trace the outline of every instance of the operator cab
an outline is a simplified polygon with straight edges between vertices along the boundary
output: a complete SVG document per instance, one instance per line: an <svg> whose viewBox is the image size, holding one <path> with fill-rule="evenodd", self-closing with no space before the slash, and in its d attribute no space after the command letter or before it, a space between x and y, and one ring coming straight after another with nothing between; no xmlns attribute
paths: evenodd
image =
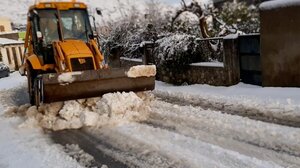
<svg viewBox="0 0 300 168"><path fill-rule="evenodd" d="M32 38L34 38L33 42L33 46L35 49L37 55L43 59L44 64L54 64L53 42L57 41L72 40L79 40L88 43L91 36L93 34L89 20L89 17L86 9L76 9L60 10L53 8L55 9L35 9L31 10L30 15L32 27Z"/></svg>

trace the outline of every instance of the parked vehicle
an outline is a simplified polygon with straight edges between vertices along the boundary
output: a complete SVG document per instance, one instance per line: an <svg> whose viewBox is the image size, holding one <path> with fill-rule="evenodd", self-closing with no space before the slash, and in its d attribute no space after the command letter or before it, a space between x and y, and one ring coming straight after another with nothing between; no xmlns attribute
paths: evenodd
<svg viewBox="0 0 300 168"><path fill-rule="evenodd" d="M0 78L7 77L9 76L10 72L9 67L3 63L0 63Z"/></svg>

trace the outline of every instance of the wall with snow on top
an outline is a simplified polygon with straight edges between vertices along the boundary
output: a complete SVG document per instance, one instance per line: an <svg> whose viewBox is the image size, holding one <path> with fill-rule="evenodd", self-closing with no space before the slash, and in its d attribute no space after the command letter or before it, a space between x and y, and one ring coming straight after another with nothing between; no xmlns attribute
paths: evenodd
<svg viewBox="0 0 300 168"><path fill-rule="evenodd" d="M259 6L261 10L269 10L279 8L287 7L296 6L300 6L300 1L298 0L274 0L266 2L263 3Z"/></svg>

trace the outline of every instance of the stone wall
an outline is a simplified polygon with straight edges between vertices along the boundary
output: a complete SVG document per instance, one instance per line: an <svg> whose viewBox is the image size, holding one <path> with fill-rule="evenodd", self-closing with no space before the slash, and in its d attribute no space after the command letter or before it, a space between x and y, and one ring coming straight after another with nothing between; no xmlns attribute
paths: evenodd
<svg viewBox="0 0 300 168"><path fill-rule="evenodd" d="M158 72L157 79L169 83L175 79L178 83L176 84L181 84L185 83L190 84L207 84L217 86L227 86L234 85L240 82L240 78L239 61L237 47L237 36L230 37L224 38L223 42L224 48L223 57L224 63L224 67L202 66L196 66L192 65L182 72L175 74L173 74L178 72L171 72L167 69L159 69Z"/></svg>
<svg viewBox="0 0 300 168"><path fill-rule="evenodd" d="M214 67L194 66L190 66L184 73L176 74L178 75L172 75L173 78L175 77L178 82L178 84L185 84L183 83L192 84L207 84L211 85L220 86L229 85L228 80L228 76L226 73L225 69L221 67ZM162 70L158 75L158 79L165 82L170 83L168 82L175 80L173 79L171 81L171 78L169 74L172 73L166 70Z"/></svg>

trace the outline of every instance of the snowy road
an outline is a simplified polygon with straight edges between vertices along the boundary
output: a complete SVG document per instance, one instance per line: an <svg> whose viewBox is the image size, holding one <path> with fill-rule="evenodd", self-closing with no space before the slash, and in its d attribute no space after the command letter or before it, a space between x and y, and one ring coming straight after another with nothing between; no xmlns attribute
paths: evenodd
<svg viewBox="0 0 300 168"><path fill-rule="evenodd" d="M155 101L151 106L150 118L147 121L139 123L131 123L105 127L98 129L86 129L78 131L63 131L63 133L54 133L53 138L65 143L73 143L80 142L80 146L88 153L93 153L97 156L117 159L117 165L124 164L130 167L233 167L300 167L300 129L262 122L249 119L238 116L233 116L214 111L209 111L189 106L180 106L160 101ZM96 148L90 148L91 143ZM110 161L106 164L110 165Z"/></svg>
<svg viewBox="0 0 300 168"><path fill-rule="evenodd" d="M155 93L158 97L150 102L148 114L145 120L133 122L123 122L105 125L99 128L83 128L79 130L67 130L55 132L47 131L45 135L38 129L18 126L25 120L19 117L7 118L1 116L0 121L1 127L7 129L0 131L0 146L2 150L0 154L0 167L17 167L26 162L22 167L80 167L73 158L68 156L57 144L78 144L80 148L94 157L95 161L94 166L123 167L178 167L182 168L217 167L267 167L284 167L295 168L300 167L300 128L256 120L257 118L252 119L242 116L252 116L256 113L261 113L272 118L280 117L297 124L299 104L293 99L286 104L284 100L269 105L261 104L244 97L242 102L231 99L214 99L206 95L192 95L185 90L185 94L179 94L166 89L164 85L159 85ZM0 89L2 110L15 105L19 106L28 102L26 90L23 79L8 82L10 86L7 90ZM240 113L233 115L221 111L224 106L233 109L239 108ZM251 109L259 109L250 111L245 100L256 105ZM27 162L29 156L36 163ZM13 163L13 158L20 158ZM295 120L291 121L293 116ZM46 154L50 156L45 158ZM13 74L10 79L14 78Z"/></svg>

